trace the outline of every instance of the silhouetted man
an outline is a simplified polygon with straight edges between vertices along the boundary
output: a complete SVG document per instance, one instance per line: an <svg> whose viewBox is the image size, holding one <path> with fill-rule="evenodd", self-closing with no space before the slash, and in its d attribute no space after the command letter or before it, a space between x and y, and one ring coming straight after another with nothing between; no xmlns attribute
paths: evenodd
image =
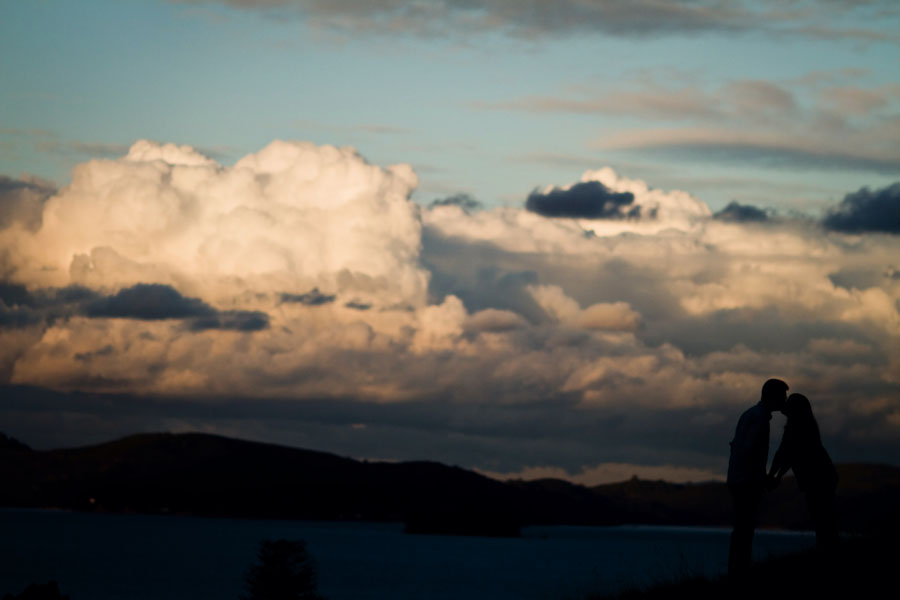
<svg viewBox="0 0 900 600"><path fill-rule="evenodd" d="M760 502L767 485L767 469L769 438L769 424L772 412L784 408L788 387L785 382L777 379L770 379L763 384L760 402L744 412L739 419L731 445L727 482L733 501L733 530L731 535L728 570L730 576L740 576L749 569L752 558L752 544Z"/></svg>

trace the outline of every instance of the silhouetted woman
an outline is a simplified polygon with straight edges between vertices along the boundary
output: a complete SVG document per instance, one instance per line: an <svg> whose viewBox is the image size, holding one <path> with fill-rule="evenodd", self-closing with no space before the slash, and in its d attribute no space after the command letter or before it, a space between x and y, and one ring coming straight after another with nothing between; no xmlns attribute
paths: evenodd
<svg viewBox="0 0 900 600"><path fill-rule="evenodd" d="M822 443L818 426L812 412L809 400L801 394L792 394L788 398L783 412L787 417L783 438L773 460L769 475L774 488L789 469L793 470L799 489L804 492L808 508L815 527L817 548L831 547L837 541L838 535L835 516L835 492L838 478L836 470Z"/></svg>

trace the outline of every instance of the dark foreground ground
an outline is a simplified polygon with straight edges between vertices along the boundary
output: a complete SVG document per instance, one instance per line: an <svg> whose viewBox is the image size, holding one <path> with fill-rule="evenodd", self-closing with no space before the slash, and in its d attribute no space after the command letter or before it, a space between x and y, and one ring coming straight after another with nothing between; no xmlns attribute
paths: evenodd
<svg viewBox="0 0 900 600"><path fill-rule="evenodd" d="M625 592L610 596L587 596L582 600L631 600L688 598L692 600L746 598L773 600L784 599L798 600L890 598L896 595L897 538L894 534L875 537L846 540L830 553L814 551L772 559L756 565L743 581L733 582L724 577L713 579L686 576L684 580ZM27 590L2 595L2 600L69 600L69 596L53 582L29 585ZM315 595L281 595L273 597L323 599ZM271 598L268 594L250 598Z"/></svg>
<svg viewBox="0 0 900 600"><path fill-rule="evenodd" d="M893 597L896 592L898 534L846 540L830 553L814 551L773 559L757 564L743 581L733 582L724 577L711 580L699 577L688 577L682 581L664 584L641 590L632 590L612 596L591 596L584 600L646 600L684 598L695 600L734 598L813 600L832 598L870 598Z"/></svg>

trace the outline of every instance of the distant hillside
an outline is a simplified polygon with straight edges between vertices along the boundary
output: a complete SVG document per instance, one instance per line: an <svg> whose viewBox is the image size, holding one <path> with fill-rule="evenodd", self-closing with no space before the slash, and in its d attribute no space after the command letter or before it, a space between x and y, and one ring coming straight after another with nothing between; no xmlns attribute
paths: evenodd
<svg viewBox="0 0 900 600"><path fill-rule="evenodd" d="M325 453L204 434L139 434L96 446L38 452L0 433L0 506L53 507L87 511L159 513L258 518L395 521L407 523L409 531L513 535L520 524L575 524L608 525L631 523L682 525L728 525L731 501L724 483L677 484L636 480L590 488L559 480L500 482L470 471L433 462L386 463L358 461ZM900 504L900 468L874 465L840 465L839 510L842 524L855 531L877 529ZM786 480L778 491L770 495L762 522L773 527L803 528L807 523L804 502L791 480Z"/></svg>

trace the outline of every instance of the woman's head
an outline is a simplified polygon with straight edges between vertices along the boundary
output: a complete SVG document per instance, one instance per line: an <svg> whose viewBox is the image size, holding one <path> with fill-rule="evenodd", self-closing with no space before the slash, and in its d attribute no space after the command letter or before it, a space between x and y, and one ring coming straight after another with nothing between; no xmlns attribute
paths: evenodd
<svg viewBox="0 0 900 600"><path fill-rule="evenodd" d="M789 418L794 417L802 417L807 416L812 417L812 412L809 400L804 395L797 393L795 393L790 395L787 399L784 412Z"/></svg>
<svg viewBox="0 0 900 600"><path fill-rule="evenodd" d="M819 435L818 427L814 417L809 400L802 394L795 393L788 396L783 413L787 416L788 423L800 428L802 430L810 430L818 439Z"/></svg>

